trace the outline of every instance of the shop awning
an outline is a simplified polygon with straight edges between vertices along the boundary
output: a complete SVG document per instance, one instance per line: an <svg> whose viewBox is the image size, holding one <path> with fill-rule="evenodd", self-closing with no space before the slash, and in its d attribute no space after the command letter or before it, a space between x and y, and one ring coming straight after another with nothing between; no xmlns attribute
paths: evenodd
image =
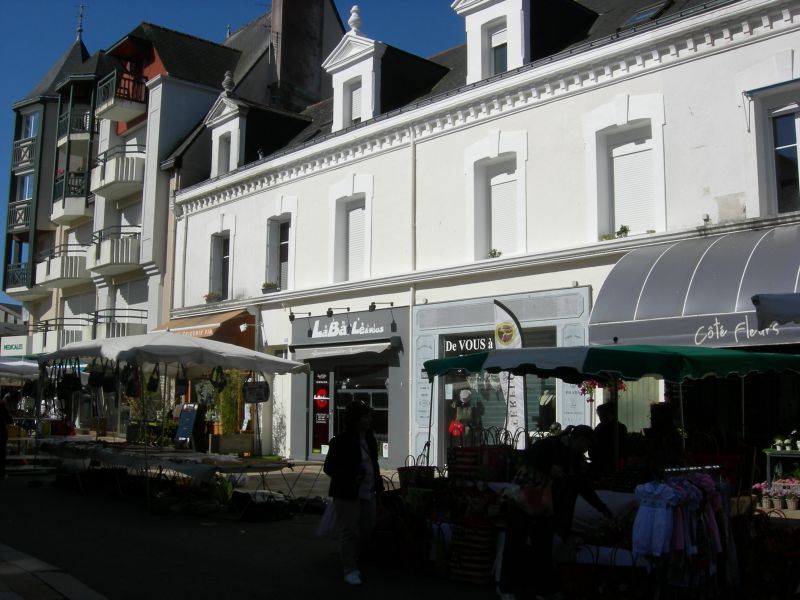
<svg viewBox="0 0 800 600"><path fill-rule="evenodd" d="M255 318L245 310L241 309L232 311L173 319L159 326L155 331L169 331L173 333L195 337L207 338L252 348L254 343L254 328ZM243 324L252 325L243 331L239 328Z"/></svg>
<svg viewBox="0 0 800 600"><path fill-rule="evenodd" d="M296 347L294 350L294 360L300 361L334 357L350 356L358 354L371 353L381 353L391 348L394 344L390 341L352 345L336 345L305 347Z"/></svg>
<svg viewBox="0 0 800 600"><path fill-rule="evenodd" d="M759 294L797 292L800 273L800 224L767 229L743 231L645 247L631 251L615 265L598 294L590 317L589 336L591 345L630 344L659 344L719 347L730 347L795 343L800 342L800 327L794 324L784 325L774 324L759 330L752 296Z"/></svg>

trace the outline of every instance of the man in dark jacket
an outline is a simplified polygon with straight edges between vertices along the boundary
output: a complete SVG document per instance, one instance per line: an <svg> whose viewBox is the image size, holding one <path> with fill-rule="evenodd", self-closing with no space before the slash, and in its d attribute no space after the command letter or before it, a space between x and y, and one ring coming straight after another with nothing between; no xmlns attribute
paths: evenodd
<svg viewBox="0 0 800 600"><path fill-rule="evenodd" d="M16 397L10 391L0 398L0 482L6 478L5 468L8 437L8 426L13 424L14 420L11 406L13 404L16 408Z"/></svg>
<svg viewBox="0 0 800 600"><path fill-rule="evenodd" d="M567 428L562 434L540 439L528 449L526 457L526 466L538 481L550 480L552 488L552 514L532 516L512 505L509 511L499 590L501 598L511 600L516 593L532 589L538 594L545 596L559 592L559 581L552 562L552 545L556 533L566 542L570 541L572 523L577 496L581 495L588 503L608 518L612 516L610 510L597 495L593 488L588 465L584 455L591 448L593 432L586 424ZM525 555L525 542L529 537L533 556L529 562Z"/></svg>
<svg viewBox="0 0 800 600"><path fill-rule="evenodd" d="M371 407L360 401L353 401L345 408L345 430L331 440L323 471L331 478L329 494L333 499L337 525L340 537L340 552L346 584L361 585L361 575L357 563L359 552L369 538L375 525L376 505L376 495L382 491L382 481L378 462L377 444L371 429L372 416Z"/></svg>

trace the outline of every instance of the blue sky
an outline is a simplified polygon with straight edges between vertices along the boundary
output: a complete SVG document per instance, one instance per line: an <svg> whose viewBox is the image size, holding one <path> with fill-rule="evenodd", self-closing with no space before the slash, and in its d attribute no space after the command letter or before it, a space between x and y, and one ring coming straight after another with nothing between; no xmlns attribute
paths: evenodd
<svg viewBox="0 0 800 600"><path fill-rule="evenodd" d="M13 128L12 103L24 98L28 93L75 40L79 0L2 0L2 13L7 25L0 42L3 60L0 64L0 79L5 83L0 88L0 142L7 149L0 153L0 203L3 217L0 221L4 240ZM121 2L117 0L85 0L83 40L90 53L109 47L142 22L146 21L217 42L224 40L228 24L235 31L264 12L270 0L137 0L133 2ZM362 32L372 38L422 56L427 56L463 43L465 38L463 20L450 9L451 0L334 0L345 27L353 3L361 8ZM0 301L7 301L8 297L0 291Z"/></svg>

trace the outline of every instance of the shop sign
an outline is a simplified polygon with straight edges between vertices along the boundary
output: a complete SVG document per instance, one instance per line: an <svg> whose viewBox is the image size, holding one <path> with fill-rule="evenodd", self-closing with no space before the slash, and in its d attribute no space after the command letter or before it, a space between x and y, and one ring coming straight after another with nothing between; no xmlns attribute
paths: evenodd
<svg viewBox="0 0 800 600"><path fill-rule="evenodd" d="M30 350L30 336L7 336L9 337L4 337L0 343L0 356L6 357L17 356L25 356L31 353Z"/></svg>
<svg viewBox="0 0 800 600"><path fill-rule="evenodd" d="M337 337L346 336L361 336L379 334L383 334L386 330L384 325L373 322L366 322L356 317L348 323L347 319L340 320L316 319L312 329L312 339Z"/></svg>
<svg viewBox="0 0 800 600"><path fill-rule="evenodd" d="M443 350L444 357L451 357L464 355L479 352L483 352L494 349L494 331L487 333L482 333L442 336Z"/></svg>
<svg viewBox="0 0 800 600"><path fill-rule="evenodd" d="M740 312L725 314L714 314L703 316L689 316L614 323L590 324L589 328L591 344L659 344L706 347L719 347L730 348L762 345L796 343L800 341L800 326L793 323L781 325L774 323L764 329L758 329L756 312Z"/></svg>

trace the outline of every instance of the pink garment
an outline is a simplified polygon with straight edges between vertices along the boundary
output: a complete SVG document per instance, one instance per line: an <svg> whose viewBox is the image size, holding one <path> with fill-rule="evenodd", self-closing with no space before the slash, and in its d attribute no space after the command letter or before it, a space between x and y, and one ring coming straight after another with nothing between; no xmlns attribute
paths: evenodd
<svg viewBox="0 0 800 600"><path fill-rule="evenodd" d="M706 523L713 546L714 551L718 553L722 553L722 548L719 529L716 521L715 512L721 510L721 503L720 496L713 479L707 474L698 473L690 475L690 480L704 491L706 496L706 502L704 514Z"/></svg>

